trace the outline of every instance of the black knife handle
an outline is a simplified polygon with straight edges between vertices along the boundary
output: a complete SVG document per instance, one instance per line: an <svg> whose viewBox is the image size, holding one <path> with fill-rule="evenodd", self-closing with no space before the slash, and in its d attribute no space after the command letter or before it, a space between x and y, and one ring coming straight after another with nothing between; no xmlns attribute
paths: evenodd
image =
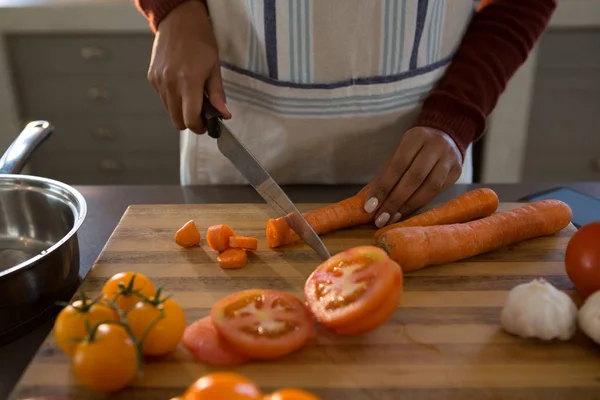
<svg viewBox="0 0 600 400"><path fill-rule="evenodd" d="M219 119L223 117L220 112L210 103L208 96L204 93L203 106L202 104L201 117L203 122L207 129L209 136L216 139L220 137L221 131L220 133Z"/></svg>

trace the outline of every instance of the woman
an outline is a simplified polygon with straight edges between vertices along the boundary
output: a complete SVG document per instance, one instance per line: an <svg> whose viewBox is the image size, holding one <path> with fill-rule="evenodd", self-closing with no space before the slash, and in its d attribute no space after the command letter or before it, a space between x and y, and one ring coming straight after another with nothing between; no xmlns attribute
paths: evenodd
<svg viewBox="0 0 600 400"><path fill-rule="evenodd" d="M379 227L395 222L417 210L455 182L472 182L471 144L483 134L487 119L511 76L525 60L546 27L556 5L556 0L487 0L475 14L473 0L135 0L139 8L156 34L148 77L159 94L176 127L181 131L181 184L245 184L243 176L217 151L216 142L205 134L200 117L203 89L228 121L230 127L280 184L320 183L325 184L369 184L365 210L376 213L375 223Z"/></svg>

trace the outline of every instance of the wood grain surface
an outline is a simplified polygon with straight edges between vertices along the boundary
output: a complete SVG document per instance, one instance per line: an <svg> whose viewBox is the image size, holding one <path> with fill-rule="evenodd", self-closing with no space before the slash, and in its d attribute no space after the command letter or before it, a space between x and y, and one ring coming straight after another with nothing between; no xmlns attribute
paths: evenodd
<svg viewBox="0 0 600 400"><path fill-rule="evenodd" d="M401 305L385 325L368 334L352 337L338 337L318 327L314 336L302 350L275 361L255 362L229 369L253 379L266 391L282 387L302 387L328 400L475 399L589 399L600 398L600 348L579 331L571 341L546 343L518 338L505 333L499 325L499 314L509 290L518 284L543 277L579 301L565 272L563 262L565 247L576 228L569 226L556 235L536 239L463 261L405 274L405 291ZM169 293L184 307L188 323L207 315L214 302L228 294L247 288L269 288L291 292L301 297L305 279L320 262L315 253L303 243L276 250L267 248L264 228L270 212L266 205L241 204L235 205L149 205L129 207L84 282L84 289L96 295L107 278L120 271L135 271L145 274ZM72 376L69 358L60 351L49 334L10 397L20 399L37 396L65 396L75 399L128 399L167 400L179 394L199 376L218 369L197 362L182 348L161 359L146 362L144 375L125 390L109 396L95 394L78 385ZM217 254L206 245L204 235L209 225L226 223L240 234L260 237L259 249L250 256L248 266L238 270L221 270L216 263ZM360 227L322 236L332 254L354 246L372 243L374 228ZM190 249L181 249L173 241L174 232L192 217L203 235L202 246ZM303 211L321 206L317 204L302 204L298 207ZM502 204L500 209L511 209L519 204Z"/></svg>

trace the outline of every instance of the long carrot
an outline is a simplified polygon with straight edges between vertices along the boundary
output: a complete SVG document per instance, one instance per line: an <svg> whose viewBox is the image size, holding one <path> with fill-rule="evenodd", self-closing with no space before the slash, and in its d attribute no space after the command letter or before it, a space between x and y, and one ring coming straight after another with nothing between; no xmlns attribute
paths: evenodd
<svg viewBox="0 0 600 400"><path fill-rule="evenodd" d="M337 203L303 213L303 215L309 224L317 234L322 234L367 223L373 220L374 215L367 213L364 209L364 204L366 199L367 191L363 189L361 192L349 198L343 200ZM276 219L271 219L267 222L266 235L268 245L272 248L288 245L300 240L298 236L288 225L284 218L278 218Z"/></svg>
<svg viewBox="0 0 600 400"><path fill-rule="evenodd" d="M180 246L188 248L189 247L193 247L199 244L201 239L201 236L193 220L188 220L181 228L177 230L174 236L174 241Z"/></svg>
<svg viewBox="0 0 600 400"><path fill-rule="evenodd" d="M479 188L460 195L434 208L400 222L386 226L376 231L375 236L376 242L386 232L399 227L422 226L442 225L466 222L493 214L498 209L499 201L497 194L492 189L486 188Z"/></svg>
<svg viewBox="0 0 600 400"><path fill-rule="evenodd" d="M219 254L217 258L218 263L221 268L226 269L241 268L247 265L247 252L243 249L234 248L230 248Z"/></svg>
<svg viewBox="0 0 600 400"><path fill-rule="evenodd" d="M571 222L572 212L568 205L558 200L541 200L512 210L495 214L476 220L464 223L423 227L403 227L390 230L381 236L378 243L406 272L418 270L430 265L445 264L488 252L506 246L537 237L554 234L567 226Z"/></svg>
<svg viewBox="0 0 600 400"><path fill-rule="evenodd" d="M210 226L207 230L206 239L210 247L215 251L222 252L229 248L229 237L236 235L232 228L223 224L218 225Z"/></svg>

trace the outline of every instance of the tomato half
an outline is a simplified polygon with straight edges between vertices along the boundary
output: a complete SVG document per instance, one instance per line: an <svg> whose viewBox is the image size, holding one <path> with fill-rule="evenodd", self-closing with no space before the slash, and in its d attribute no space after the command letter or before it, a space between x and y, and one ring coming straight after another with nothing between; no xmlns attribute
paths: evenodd
<svg viewBox="0 0 600 400"><path fill-rule="evenodd" d="M69 356L73 356L76 348L79 343L76 339L83 339L88 337L86 322L90 328L102 321L119 321L119 314L114 309L109 306L99 302L77 300L72 303L61 310L56 319L53 328L55 339L59 348Z"/></svg>
<svg viewBox="0 0 600 400"><path fill-rule="evenodd" d="M175 351L181 339L186 328L186 320L184 312L179 304L174 300L170 298L165 300L161 299L157 304L147 301L139 301L127 314L127 321L134 334L139 340L143 339L142 350L144 355L159 356ZM145 337L142 336L148 331Z"/></svg>
<svg viewBox="0 0 600 400"><path fill-rule="evenodd" d="M307 304L318 322L329 329L346 328L354 324L371 323L389 313L389 309L385 313L379 308L396 294L399 266L388 257L384 250L373 246L360 246L339 253L329 259L316 268L306 281L304 291Z"/></svg>
<svg viewBox="0 0 600 400"><path fill-rule="evenodd" d="M570 239L565 252L565 264L567 274L582 297L587 297L596 291L600 289L600 221L587 224L581 227Z"/></svg>
<svg viewBox="0 0 600 400"><path fill-rule="evenodd" d="M320 398L310 393L303 390L290 388L292 389L282 389L267 395L262 400L321 400Z"/></svg>
<svg viewBox="0 0 600 400"><path fill-rule="evenodd" d="M237 400L259 400L262 396L260 389L250 380L240 375L233 373L222 372L220 373L214 373L203 376L193 383L185 392L180 400L214 400L218 399Z"/></svg>
<svg viewBox="0 0 600 400"><path fill-rule="evenodd" d="M213 365L222 366L231 366L241 364L249 360L250 358L239 353L232 348L218 332L210 316L207 316L193 323L186 328L181 342L184 347L199 361Z"/></svg>
<svg viewBox="0 0 600 400"><path fill-rule="evenodd" d="M155 295L156 291L154 286L150 279L143 274L132 272L122 272L114 275L105 283L102 289L102 295L108 300L115 301L116 305L122 310L128 310L132 307L144 297L151 297ZM125 290L120 289L122 284L125 288Z"/></svg>
<svg viewBox="0 0 600 400"><path fill-rule="evenodd" d="M211 311L211 317L218 331L233 348L246 356L257 359L273 359L292 352L302 347L309 337L314 326L313 318L301 300L290 294L278 291L259 289L249 289L227 296L216 303Z"/></svg>
<svg viewBox="0 0 600 400"><path fill-rule="evenodd" d="M78 345L74 353L72 366L76 379L82 384L94 390L102 392L111 392L120 390L136 378L138 370L138 351L133 341L123 326L115 323L100 324L92 340L83 342Z"/></svg>

